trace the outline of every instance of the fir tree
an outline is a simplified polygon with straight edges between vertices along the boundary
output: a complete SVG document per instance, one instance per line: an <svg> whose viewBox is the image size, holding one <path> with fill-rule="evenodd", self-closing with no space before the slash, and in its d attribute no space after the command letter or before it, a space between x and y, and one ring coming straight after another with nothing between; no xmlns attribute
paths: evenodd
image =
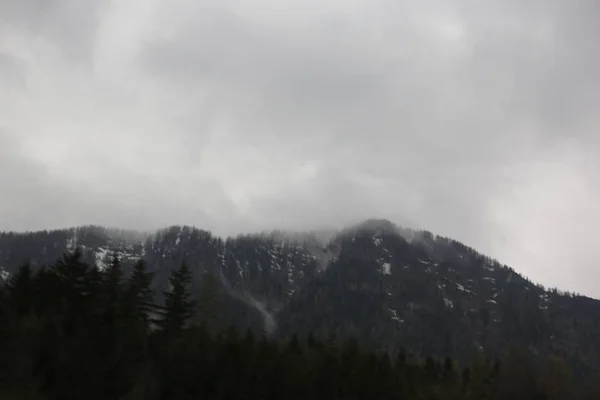
<svg viewBox="0 0 600 400"><path fill-rule="evenodd" d="M126 296L127 306L136 319L147 325L150 320L151 313L155 309L153 302L154 294L150 286L153 278L153 274L147 271L146 262L141 259L134 264L132 273L126 285Z"/></svg>
<svg viewBox="0 0 600 400"><path fill-rule="evenodd" d="M100 303L102 319L101 323L106 325L108 330L111 332L113 331L117 322L118 315L122 304L124 292L122 279L123 273L121 263L118 256L114 255L110 264L101 274L101 294Z"/></svg>
<svg viewBox="0 0 600 400"><path fill-rule="evenodd" d="M19 268L17 272L9 281L7 287L8 297L12 311L16 312L17 318L21 318L28 314L31 311L33 298L33 283L32 272L30 264L26 262Z"/></svg>
<svg viewBox="0 0 600 400"><path fill-rule="evenodd" d="M193 316L195 304L192 300L188 289L191 282L191 271L185 263L182 263L179 269L173 271L170 280L170 290L163 292L165 299L165 304L163 308L162 315L159 325L164 332L178 332L185 326L187 321Z"/></svg>

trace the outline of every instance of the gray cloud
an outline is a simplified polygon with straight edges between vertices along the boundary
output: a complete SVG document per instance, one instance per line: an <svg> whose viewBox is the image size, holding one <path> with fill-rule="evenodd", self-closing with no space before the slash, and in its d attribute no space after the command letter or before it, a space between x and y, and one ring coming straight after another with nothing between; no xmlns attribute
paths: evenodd
<svg viewBox="0 0 600 400"><path fill-rule="evenodd" d="M41 44L54 47L63 56L68 57L71 62L88 63L91 49L93 48L96 29L109 2L105 0L90 2L84 2L69 0L21 0L17 1L3 0L0 3L0 33L12 36L29 35L35 38Z"/></svg>
<svg viewBox="0 0 600 400"><path fill-rule="evenodd" d="M62 0L40 3L29 0L20 2L0 1L0 124L3 132L1 182L6 189L0 213L1 229L28 229L90 223L146 228L175 223L195 224L224 234L257 229L339 226L369 217L381 217L455 237L515 267L536 281L600 296L592 284L597 268L593 237L600 218L599 146L600 58L596 49L600 11L597 1L507 1L484 4L468 0L449 3L439 0L401 2L378 0L277 2L228 0L219 2L185 0L97 2L93 6Z"/></svg>

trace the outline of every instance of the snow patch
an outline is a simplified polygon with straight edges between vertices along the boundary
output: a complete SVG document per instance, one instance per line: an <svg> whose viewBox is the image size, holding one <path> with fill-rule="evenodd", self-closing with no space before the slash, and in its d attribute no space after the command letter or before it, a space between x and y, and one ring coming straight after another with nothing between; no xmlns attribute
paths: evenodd
<svg viewBox="0 0 600 400"><path fill-rule="evenodd" d="M238 274L241 280L242 279L243 279L244 274L243 269L239 260L236 260L236 267Z"/></svg>
<svg viewBox="0 0 600 400"><path fill-rule="evenodd" d="M488 264L483 264L483 268L489 271L494 271L495 269L492 265Z"/></svg>
<svg viewBox="0 0 600 400"><path fill-rule="evenodd" d="M290 262L288 260L287 271L287 276L288 284L290 288L288 291L288 296L292 296L295 290L294 289L294 285L293 272L293 268Z"/></svg>
<svg viewBox="0 0 600 400"><path fill-rule="evenodd" d="M401 319L400 319L397 314L397 311L395 309L389 308L388 310L392 315L392 319L396 321L401 323L405 321Z"/></svg>
<svg viewBox="0 0 600 400"><path fill-rule="evenodd" d="M462 285L458 283L456 283L457 289L466 293L474 294L475 293L468 289L467 289Z"/></svg>
<svg viewBox="0 0 600 400"><path fill-rule="evenodd" d="M277 270L277 271L281 271L282 267L279 261L281 258L281 254L274 250L268 249L268 253L271 259L271 268ZM276 245L275 243L275 247L278 247L277 243Z"/></svg>
<svg viewBox="0 0 600 400"><path fill-rule="evenodd" d="M492 283L496 283L495 279L491 277L485 277L482 279L488 281Z"/></svg>
<svg viewBox="0 0 600 400"><path fill-rule="evenodd" d="M546 293L542 293L539 297L540 300L539 309L543 310L547 310L549 305L550 301L549 295Z"/></svg>
<svg viewBox="0 0 600 400"><path fill-rule="evenodd" d="M444 297L444 302L446 307L450 309L453 309L454 305L453 307L453 302L450 300Z"/></svg>
<svg viewBox="0 0 600 400"><path fill-rule="evenodd" d="M373 242L376 246L380 246L382 242L382 238L378 237L373 237Z"/></svg>
<svg viewBox="0 0 600 400"><path fill-rule="evenodd" d="M107 267L106 260L107 262L107 256L109 251L108 248L101 247L96 250L95 251L95 261L97 266L100 271L105 270Z"/></svg>
<svg viewBox="0 0 600 400"><path fill-rule="evenodd" d="M71 237L73 238L67 238L66 243L66 247L68 251L74 251L76 247L76 237Z"/></svg>
<svg viewBox="0 0 600 400"><path fill-rule="evenodd" d="M493 304L497 304L498 303L494 300L492 299L488 299L490 300L487 300L487 303Z"/></svg>
<svg viewBox="0 0 600 400"><path fill-rule="evenodd" d="M10 273L5 269L2 267L0 267L0 278L5 281L10 277Z"/></svg>
<svg viewBox="0 0 600 400"><path fill-rule="evenodd" d="M382 273L385 275L390 275L391 273L391 264L387 262L386 262L381 265L382 269Z"/></svg>

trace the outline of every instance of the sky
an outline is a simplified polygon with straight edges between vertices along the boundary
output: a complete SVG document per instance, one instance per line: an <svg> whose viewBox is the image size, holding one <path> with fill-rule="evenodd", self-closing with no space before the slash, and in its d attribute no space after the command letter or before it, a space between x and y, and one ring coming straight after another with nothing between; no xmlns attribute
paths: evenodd
<svg viewBox="0 0 600 400"><path fill-rule="evenodd" d="M399 224L458 239L516 269L534 281L600 298L597 226L600 222L600 52L598 47L600 8L598 0L455 0L168 0L0 0L0 230L36 230L90 224L149 230L173 224L194 225L224 235L275 228L295 230L342 226L368 218L386 218Z"/></svg>

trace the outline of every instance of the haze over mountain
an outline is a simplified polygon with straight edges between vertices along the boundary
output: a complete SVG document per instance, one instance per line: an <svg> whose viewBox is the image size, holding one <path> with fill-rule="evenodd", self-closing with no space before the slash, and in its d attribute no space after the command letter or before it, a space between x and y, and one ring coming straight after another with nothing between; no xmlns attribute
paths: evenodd
<svg viewBox="0 0 600 400"><path fill-rule="evenodd" d="M487 4L470 0L437 0L275 1L204 0L142 1L0 0L0 230L48 229L89 224L155 229L173 224L194 224L222 235L276 228L302 230L324 225L339 228L374 215L461 240L549 286L558 285L599 297L596 281L600 252L595 233L600 223L599 149L600 57L597 50L599 3L595 0L504 1Z"/></svg>

